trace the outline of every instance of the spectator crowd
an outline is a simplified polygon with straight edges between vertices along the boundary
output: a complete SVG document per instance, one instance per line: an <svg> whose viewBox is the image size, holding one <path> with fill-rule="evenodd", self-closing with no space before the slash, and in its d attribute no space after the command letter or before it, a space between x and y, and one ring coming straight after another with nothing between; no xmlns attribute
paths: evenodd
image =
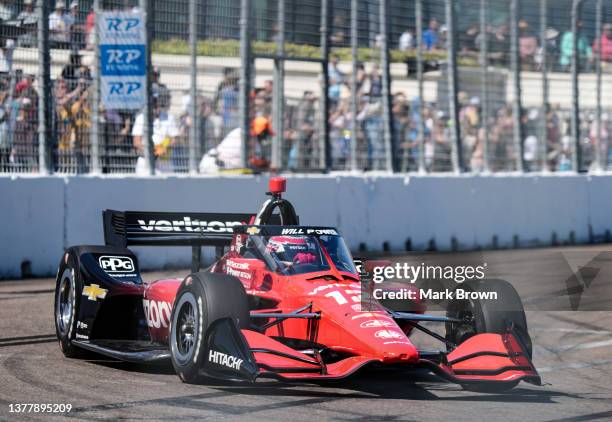
<svg viewBox="0 0 612 422"><path fill-rule="evenodd" d="M376 62L357 64L357 111L353 119L351 99L351 76L341 64L339 56L331 54L327 69L329 111L326 122L319 121L320 92L305 90L300 98L286 99L281 138L281 168L297 171L318 170L322 152L320 138L323 122L329 127L331 165L334 170L349 169L353 142L357 153L357 165L360 170L386 170L387 146L384 139L383 84L380 68ZM239 167L241 150L238 68L224 68L215 89L200 92L196 100L196 121L190 118L191 99L188 92L173 92L163 83L160 68L154 67L152 71L152 138L157 170L161 172L187 172L188 168L190 128L195 125L197 156L201 157L200 172L212 172ZM91 170L90 153L93 114L92 71L83 52L92 48L94 19L93 10L76 0L69 3L57 0L49 17L49 35L51 48L68 50L68 61L52 82L52 162L54 171L84 173ZM36 172L38 159L38 96L34 76L13 68L14 49L35 47L37 19L32 0L22 0L18 11L10 2L0 1L0 20L4 33L0 39L0 171ZM452 171L452 120L444 104L426 101L409 92L394 91L390 104L392 124L391 145L396 171L414 171L418 170L421 153L427 172ZM487 120L483 119L481 99L476 91L459 93L459 117L465 170L479 172L485 169L485 139L488 143L488 166L490 171L513 171L517 159L514 139L515 123L511 104L492 100ZM551 169L561 171L571 169L572 144L570 134L570 112L553 103L545 108L528 108L522 111L521 122L524 129L524 160L527 170ZM143 173L147 171L145 160L145 119L143 113L99 106L102 172ZM256 170L270 170L273 137L277 136L272 120L274 84L267 80L250 92L249 166ZM486 26L486 34L481 34L479 25L471 25L459 34L460 55L477 59L483 35L487 37L490 65L504 67L508 65L510 48L509 27L503 24ZM595 53L600 49L603 69L610 70L612 59L612 24L605 22L601 40L590 39L580 30L577 41L582 72L594 70ZM567 71L572 61L573 32L549 28L545 33L547 61L551 71ZM523 18L519 23L519 49L523 70L540 70L543 63L541 38ZM422 44L425 51L445 53L448 27L431 18L423 32ZM597 128L593 110L583 110L581 116L581 142L586 163L595 155ZM602 118L600 154L608 164L612 161L612 121L606 113ZM417 47L414 32L406 29L395 42L399 50L412 51ZM331 34L332 45L345 43L347 37L341 30ZM544 121L546 126L546 140L541 135Z"/></svg>

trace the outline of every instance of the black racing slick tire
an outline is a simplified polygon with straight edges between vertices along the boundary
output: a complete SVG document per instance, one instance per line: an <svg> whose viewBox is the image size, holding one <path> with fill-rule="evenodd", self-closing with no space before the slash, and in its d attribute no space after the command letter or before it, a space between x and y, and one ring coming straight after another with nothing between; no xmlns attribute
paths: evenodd
<svg viewBox="0 0 612 422"><path fill-rule="evenodd" d="M79 269L78 258L73 248L69 248L64 254L60 263L56 279L56 285L54 299L54 318L57 336L62 353L69 358L77 358L83 356L83 351L77 347L71 342L75 339L76 327L76 320L78 315L80 298L82 290L82 281Z"/></svg>
<svg viewBox="0 0 612 422"><path fill-rule="evenodd" d="M239 328L249 328L249 314L248 299L242 284L237 278L223 274L199 272L188 276L179 287L175 300L172 313L169 342L172 363L175 370L183 382L190 383L196 383L202 381L201 369L205 361L205 339L208 328L216 321L223 318L232 318Z"/></svg>
<svg viewBox="0 0 612 422"><path fill-rule="evenodd" d="M526 317L523 305L519 295L511 284L503 280L483 280L485 281L463 283L459 288L467 291L478 292L497 292L497 299L471 300L473 299L454 300L450 303L447 312L447 316L460 319L465 319L471 322L466 324L446 323L446 338L456 344L460 344L468 338L476 334L487 333L506 333L510 324L524 346L530 360L532 356L532 343L528 333ZM464 384L465 389L473 391L494 393L508 390L517 385L518 381L503 383Z"/></svg>

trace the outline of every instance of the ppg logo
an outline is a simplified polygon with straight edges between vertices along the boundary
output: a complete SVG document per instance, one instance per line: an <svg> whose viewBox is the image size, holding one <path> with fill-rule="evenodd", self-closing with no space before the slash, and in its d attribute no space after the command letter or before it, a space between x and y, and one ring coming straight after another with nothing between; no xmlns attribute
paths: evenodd
<svg viewBox="0 0 612 422"><path fill-rule="evenodd" d="M137 49L107 49L107 61L108 65L128 65L133 63L139 60L142 56L141 50Z"/></svg>
<svg viewBox="0 0 612 422"><path fill-rule="evenodd" d="M120 18L116 17L114 18L107 18L106 21L107 26L106 27L108 32L128 32L137 28L140 24L140 18Z"/></svg>
<svg viewBox="0 0 612 422"><path fill-rule="evenodd" d="M99 256L99 265L105 272L110 273L126 273L133 272L135 269L133 261L130 257L120 256Z"/></svg>
<svg viewBox="0 0 612 422"><path fill-rule="evenodd" d="M142 87L142 84L138 82L109 82L109 95L128 95L132 94L137 91Z"/></svg>

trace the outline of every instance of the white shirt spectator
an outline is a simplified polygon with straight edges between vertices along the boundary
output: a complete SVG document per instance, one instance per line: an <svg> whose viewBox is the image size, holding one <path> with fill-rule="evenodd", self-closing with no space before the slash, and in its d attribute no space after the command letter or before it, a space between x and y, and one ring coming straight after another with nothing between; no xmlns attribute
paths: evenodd
<svg viewBox="0 0 612 422"><path fill-rule="evenodd" d="M165 112L161 112L159 116L154 119L153 126L153 132L152 139L154 144L157 145L161 144L164 140L169 138L171 139L177 137L179 134L178 124L173 116ZM132 136L143 136L144 130L144 116L141 112L136 118L132 130Z"/></svg>
<svg viewBox="0 0 612 422"><path fill-rule="evenodd" d="M538 157L538 137L531 135L525 138L524 145L524 152L523 154L524 160L531 163L536 161Z"/></svg>
<svg viewBox="0 0 612 422"><path fill-rule="evenodd" d="M13 11L9 5L3 4L3 2L0 2L0 20L10 20L14 17L14 13Z"/></svg>
<svg viewBox="0 0 612 422"><path fill-rule="evenodd" d="M401 35L399 39L399 50L402 51L407 51L413 48L414 39L413 35L410 31L406 31L401 34Z"/></svg>
<svg viewBox="0 0 612 422"><path fill-rule="evenodd" d="M70 28L72 24L72 19L64 12L58 13L57 10L49 15L49 30L51 33L51 38L53 41L64 42L68 42L70 37Z"/></svg>

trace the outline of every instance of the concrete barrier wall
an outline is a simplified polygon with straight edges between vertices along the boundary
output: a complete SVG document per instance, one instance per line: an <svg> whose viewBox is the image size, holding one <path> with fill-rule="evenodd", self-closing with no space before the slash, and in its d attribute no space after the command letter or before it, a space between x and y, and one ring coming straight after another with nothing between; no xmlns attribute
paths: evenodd
<svg viewBox="0 0 612 422"><path fill-rule="evenodd" d="M369 177L331 175L289 177L287 198L293 202L303 224L338 226L353 250L365 245L370 250L382 250L385 244L392 250L404 250L407 245L418 251L433 246L440 250L549 245L552 241L586 243L594 237L601 239L612 230L612 175L590 176L577 175L557 176L466 176L454 177L432 176L417 177L389 176ZM0 177L1 218L0 243L0 278L19 277L25 264L36 276L53 274L64 248L77 244L99 244L103 242L101 211L106 208L122 210L167 211L256 212L263 202L268 177L249 176L186 178L178 177L139 178L102 177ZM146 269L188 265L190 258L189 248L136 248L142 267Z"/></svg>

